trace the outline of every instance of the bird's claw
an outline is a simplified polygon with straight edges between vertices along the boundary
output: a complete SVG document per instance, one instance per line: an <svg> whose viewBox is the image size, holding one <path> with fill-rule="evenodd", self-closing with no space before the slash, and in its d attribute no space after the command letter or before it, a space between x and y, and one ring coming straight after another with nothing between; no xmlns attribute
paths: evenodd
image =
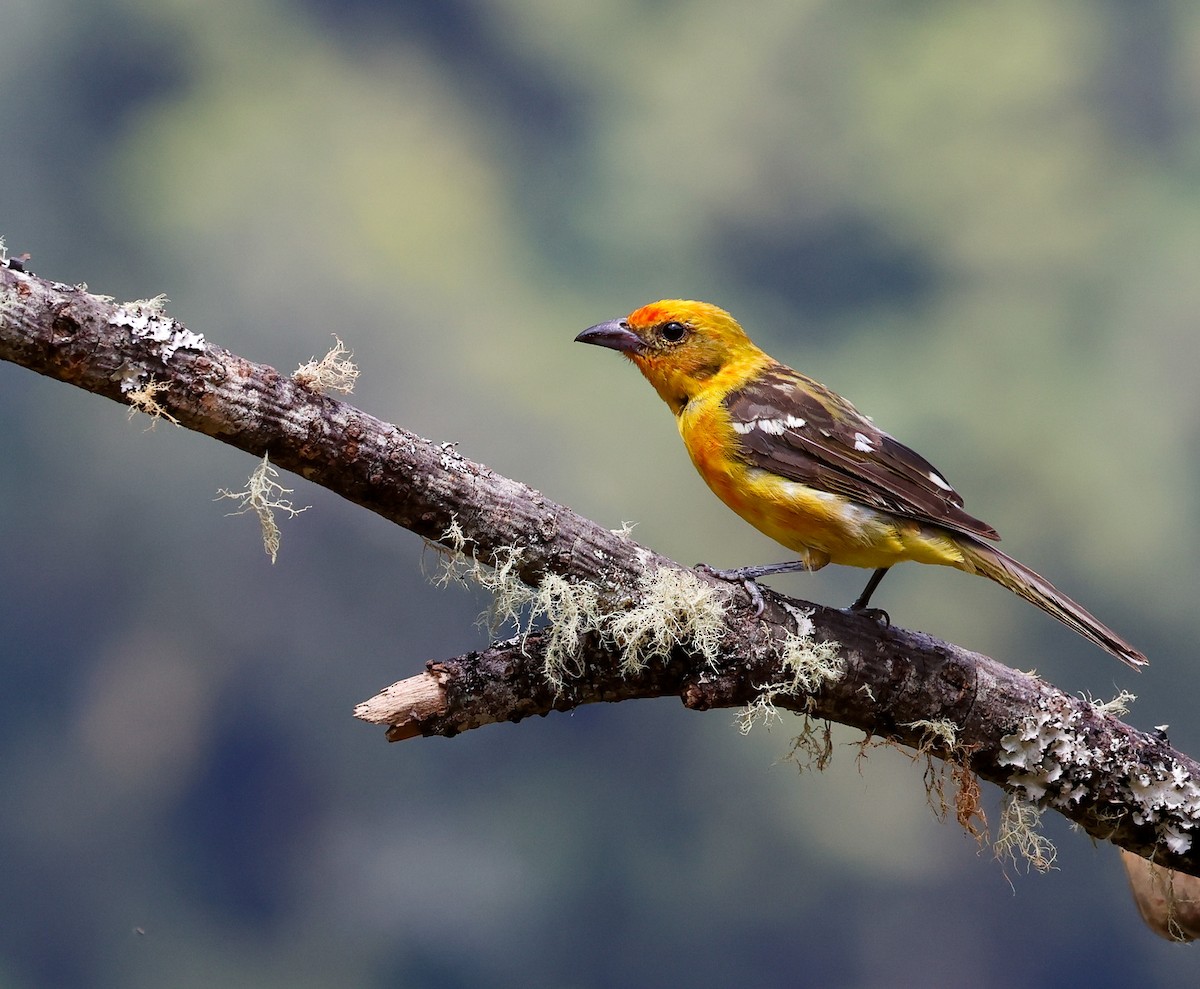
<svg viewBox="0 0 1200 989"><path fill-rule="evenodd" d="M756 581L750 578L742 578L741 583L749 596L754 616L757 617L761 616L765 608L765 603L760 589Z"/></svg>
<svg viewBox="0 0 1200 989"><path fill-rule="evenodd" d="M865 617L876 622L885 628L891 625L890 616L886 610L878 608L866 607L857 607L851 606L844 609L840 609L844 614Z"/></svg>
<svg viewBox="0 0 1200 989"><path fill-rule="evenodd" d="M696 564L696 568L718 579L741 584L749 597L754 616L757 617L761 616L765 608L765 602L757 582L752 578L746 576L745 568L724 569L726 570L714 568L706 564Z"/></svg>

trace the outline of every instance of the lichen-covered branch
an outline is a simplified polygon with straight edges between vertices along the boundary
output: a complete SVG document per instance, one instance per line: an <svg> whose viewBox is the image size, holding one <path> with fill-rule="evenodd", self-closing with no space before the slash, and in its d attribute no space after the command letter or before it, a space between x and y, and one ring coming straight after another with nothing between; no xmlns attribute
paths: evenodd
<svg viewBox="0 0 1200 989"><path fill-rule="evenodd" d="M682 567L546 498L536 490L462 457L451 444L435 444L317 391L311 385L218 347L169 317L160 302L120 305L79 288L43 280L9 263L0 263L0 357L128 405L152 400L163 416L290 470L449 549L505 594L506 609L527 604L545 617L546 628L473 655L430 665L428 672L396 684L359 707L359 717L389 726L389 738L442 734L601 701L677 695L690 709L741 708L752 718L783 709L840 722L942 756L993 782L1061 812L1095 835L1184 872L1200 873L1200 768L1158 736L1145 734L1041 681L937 639L766 593L766 612L756 618L742 589Z"/></svg>
<svg viewBox="0 0 1200 989"><path fill-rule="evenodd" d="M771 707L838 722L967 766L972 772L1026 799L1060 812L1097 839L1110 841L1180 872L1200 874L1200 856L1196 846L1200 767L1159 735L1140 732L1090 702L1069 695L1034 676L1008 668L987 657L922 634L895 628L877 629L839 612L814 608L808 644L819 647L836 641L841 669L811 690L773 690ZM542 672L549 633L541 632L449 660L430 663L426 672L395 684L358 706L357 717L386 726L392 741L428 734L450 736L482 725L572 709L585 703L676 696L692 709L734 708L752 713L768 686L786 683L795 675L782 653L768 649L737 653L723 649L715 666L680 646L633 677L621 669L618 649L599 632L584 636L581 666L585 672L556 693Z"/></svg>
<svg viewBox="0 0 1200 989"><path fill-rule="evenodd" d="M636 557L648 565L668 562L625 538L552 502L532 488L461 456L452 443L434 443L317 391L267 365L252 362L196 335L165 314L158 302L121 305L78 287L48 281L0 264L0 358L125 404L153 378L158 385L155 402L182 425L248 452L325 487L426 538L449 545L447 532L461 532L478 559L488 561L506 547L521 547L514 574L533 585L547 572L602 582L610 579L614 559Z"/></svg>

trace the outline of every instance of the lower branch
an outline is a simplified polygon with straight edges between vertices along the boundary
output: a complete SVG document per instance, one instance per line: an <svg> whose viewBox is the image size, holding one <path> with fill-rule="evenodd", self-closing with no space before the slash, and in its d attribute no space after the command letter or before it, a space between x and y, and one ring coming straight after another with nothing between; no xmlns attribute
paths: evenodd
<svg viewBox="0 0 1200 989"><path fill-rule="evenodd" d="M777 689L794 679L795 668L782 662L779 653L741 655L722 651L715 664L680 647L634 674L623 672L622 651L598 632L584 638L579 662L584 673L555 690L544 673L550 631L544 630L448 660L430 663L425 673L400 681L356 707L356 717L388 728L389 741L432 735L450 736L485 725L573 709L587 703L676 696L692 710L761 708L765 693L770 707L836 722L949 760L1025 799L1056 810L1097 839L1113 843L1179 872L1200 874L1200 855L1191 841L1200 807L1200 767L1160 735L1140 732L1087 701L1069 695L1034 676L1008 668L987 657L931 637L820 608L813 617L821 634L835 633L841 669L810 691Z"/></svg>

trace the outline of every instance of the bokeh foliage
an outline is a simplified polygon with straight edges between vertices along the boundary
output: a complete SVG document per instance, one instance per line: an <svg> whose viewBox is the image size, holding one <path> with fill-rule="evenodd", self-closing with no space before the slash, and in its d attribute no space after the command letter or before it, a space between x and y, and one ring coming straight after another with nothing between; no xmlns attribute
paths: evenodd
<svg viewBox="0 0 1200 989"><path fill-rule="evenodd" d="M915 568L890 578L879 601L896 618L1104 697L1125 685L1141 695L1131 719L1200 752L1193 656L1200 357L1200 9L1186 3L648 2L261 0L216 5L184 0L8 0L0 14L0 234L41 273L126 299L168 293L173 313L221 344L289 371L341 335L364 369L355 402L542 488L546 493L688 562L766 562L783 554L723 509L692 474L666 411L630 367L569 343L578 329L660 296L703 297L732 309L770 352L830 383L940 466L1017 557L1042 570L1148 652L1154 665L1140 678L985 581ZM844 746L825 775L798 777L784 762L788 726L742 739L723 715L692 716L671 703L629 705L391 748L348 717L351 704L425 662L479 645L477 596L427 585L420 542L298 481L296 499L315 508L285 527L281 562L270 568L250 526L210 499L253 469L248 458L168 427L144 434L115 405L0 367L0 498L5 524L0 771L0 986L744 985L966 985L1179 984L1190 958L1141 929L1113 856L1052 824L1062 870L1007 885L1002 869L924 808L919 766L880 750L859 767ZM828 602L848 601L865 574L831 572L781 585Z"/></svg>

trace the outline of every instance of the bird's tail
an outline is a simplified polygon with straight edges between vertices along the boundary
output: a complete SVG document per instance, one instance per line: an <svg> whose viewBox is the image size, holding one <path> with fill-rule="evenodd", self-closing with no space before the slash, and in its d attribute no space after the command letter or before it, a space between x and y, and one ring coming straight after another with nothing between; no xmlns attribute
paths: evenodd
<svg viewBox="0 0 1200 989"><path fill-rule="evenodd" d="M1025 599L1134 668L1147 665L1147 657L1099 621L1080 605L1062 593L1049 582L1034 571L991 546L961 537L957 541L964 558L962 569L990 578Z"/></svg>

